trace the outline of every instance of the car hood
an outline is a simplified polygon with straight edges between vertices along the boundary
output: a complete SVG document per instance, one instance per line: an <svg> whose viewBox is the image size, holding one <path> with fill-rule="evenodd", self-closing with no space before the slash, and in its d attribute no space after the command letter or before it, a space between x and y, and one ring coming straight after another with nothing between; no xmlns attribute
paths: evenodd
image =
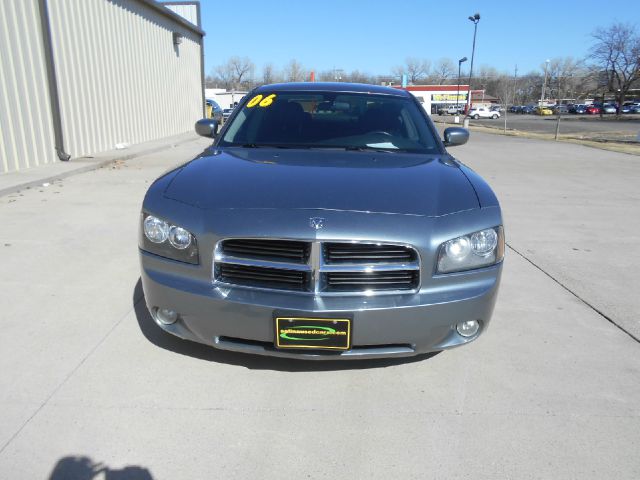
<svg viewBox="0 0 640 480"><path fill-rule="evenodd" d="M432 216L439 216L479 207L477 196L470 182L451 157L445 154L434 155L308 150L222 148L211 150L180 168L164 192L164 197L205 209L221 208L230 209L321 209Z"/></svg>

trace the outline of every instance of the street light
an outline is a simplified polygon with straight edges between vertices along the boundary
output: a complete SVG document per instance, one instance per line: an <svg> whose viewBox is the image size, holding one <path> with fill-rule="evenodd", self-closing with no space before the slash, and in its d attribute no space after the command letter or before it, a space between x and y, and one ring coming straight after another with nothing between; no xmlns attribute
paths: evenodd
<svg viewBox="0 0 640 480"><path fill-rule="evenodd" d="M473 71L473 67L476 41L477 25L480 19L480 14L476 12L473 16L469 16L468 19L474 23L474 34L473 41L472 54L470 66L469 81L469 91L467 105L467 114L470 108L471 96L471 80Z"/></svg>
<svg viewBox="0 0 640 480"><path fill-rule="evenodd" d="M543 87L542 89L541 96L540 106L542 106L544 102L545 94L547 79L547 74L548 68L550 61L548 58L545 63L545 71Z"/></svg>
<svg viewBox="0 0 640 480"><path fill-rule="evenodd" d="M458 115L459 111L459 102L460 82L461 68L461 64L467 61L467 57L463 57L463 58L459 60L458 83L457 87L456 104L456 115Z"/></svg>

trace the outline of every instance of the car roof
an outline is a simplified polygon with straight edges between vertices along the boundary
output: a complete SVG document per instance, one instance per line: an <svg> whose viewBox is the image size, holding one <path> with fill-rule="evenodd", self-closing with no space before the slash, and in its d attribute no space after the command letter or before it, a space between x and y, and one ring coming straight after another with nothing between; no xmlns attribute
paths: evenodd
<svg viewBox="0 0 640 480"><path fill-rule="evenodd" d="M412 97L410 93L401 89L368 84L336 82L292 82L290 83L284 83L264 85L255 90L256 93L271 92L275 91L280 92L290 91L323 92L357 93L364 93L390 95L401 97Z"/></svg>

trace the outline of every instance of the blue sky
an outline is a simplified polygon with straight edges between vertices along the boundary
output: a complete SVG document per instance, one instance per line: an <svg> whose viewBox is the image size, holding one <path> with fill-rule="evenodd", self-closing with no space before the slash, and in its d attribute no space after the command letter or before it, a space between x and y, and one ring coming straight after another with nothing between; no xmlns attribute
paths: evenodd
<svg viewBox="0 0 640 480"><path fill-rule="evenodd" d="M259 75L264 64L270 61L279 69L294 57L306 67L320 71L339 68L349 71L356 69L374 74L387 74L408 56L431 59L433 63L443 56L455 60L471 54L473 24L466 18L478 11L481 15L477 37L475 66L489 65L512 73L516 63L520 74L537 68L548 58L571 56L581 58L587 53L591 42L590 33L599 25L606 26L615 21L624 21L640 27L640 10L632 5L636 1L556 0L467 0L447 1L411 0L397 1L333 0L311 1L298 0L266 1L247 0L234 7L233 3L214 0L201 0L203 29L208 33L205 39L205 71L208 75L214 67L233 55L246 56L252 59Z"/></svg>

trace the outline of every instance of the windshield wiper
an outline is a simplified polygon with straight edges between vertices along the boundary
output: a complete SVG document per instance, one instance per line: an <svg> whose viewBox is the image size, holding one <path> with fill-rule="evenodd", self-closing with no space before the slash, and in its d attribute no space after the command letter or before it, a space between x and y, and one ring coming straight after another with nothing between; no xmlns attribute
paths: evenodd
<svg viewBox="0 0 640 480"><path fill-rule="evenodd" d="M254 143L248 143L240 145L236 144L230 145L231 146L238 146L244 148L265 148L266 146L267 145L263 145Z"/></svg>
<svg viewBox="0 0 640 480"><path fill-rule="evenodd" d="M240 146L243 148L268 148L289 149L307 149L312 147L307 145L301 144L303 145L293 144L266 144L246 143L248 144L236 145L231 146Z"/></svg>
<svg viewBox="0 0 640 480"><path fill-rule="evenodd" d="M409 151L405 149L391 148L378 147L366 146L345 146L344 149L348 151L368 151L377 152L392 153L396 153L400 152L405 153Z"/></svg>
<svg viewBox="0 0 640 480"><path fill-rule="evenodd" d="M229 145L232 146L247 148L267 148L290 149L330 149L337 150L350 149L350 147L340 146L342 145L301 144L267 144L247 143L241 145L237 144Z"/></svg>
<svg viewBox="0 0 640 480"><path fill-rule="evenodd" d="M228 146L233 146L245 148L265 148L288 149L318 149L335 150L358 151L362 151L386 153L410 153L411 150L395 148L389 148L368 146L364 145L365 146L323 145L293 144L267 144L248 143L240 145L234 144Z"/></svg>

